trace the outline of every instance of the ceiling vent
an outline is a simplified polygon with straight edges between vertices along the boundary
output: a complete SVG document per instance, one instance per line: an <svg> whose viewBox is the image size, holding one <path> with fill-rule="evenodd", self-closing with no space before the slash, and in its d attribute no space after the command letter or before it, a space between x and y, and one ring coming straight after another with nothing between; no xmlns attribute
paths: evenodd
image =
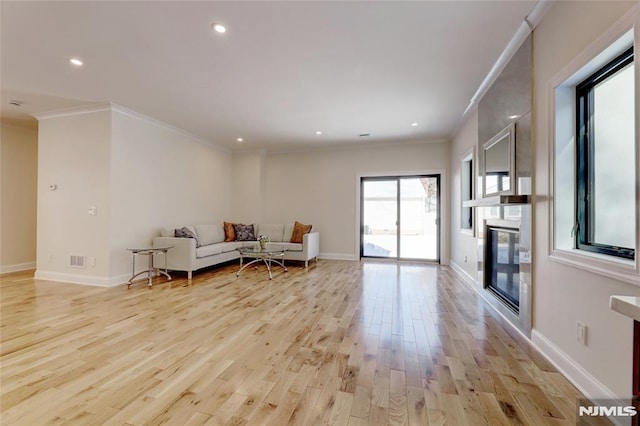
<svg viewBox="0 0 640 426"><path fill-rule="evenodd" d="M370 135L370 133L362 133L364 134L359 134L359 137L369 137Z"/></svg>
<svg viewBox="0 0 640 426"><path fill-rule="evenodd" d="M18 100L13 99L9 101L9 104L13 106L20 107L23 105L23 102Z"/></svg>

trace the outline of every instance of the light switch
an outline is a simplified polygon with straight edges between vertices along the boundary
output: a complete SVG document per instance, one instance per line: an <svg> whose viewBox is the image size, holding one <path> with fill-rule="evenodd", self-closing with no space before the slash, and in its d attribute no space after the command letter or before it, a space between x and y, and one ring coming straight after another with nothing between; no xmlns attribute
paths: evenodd
<svg viewBox="0 0 640 426"><path fill-rule="evenodd" d="M97 207L95 206L89 206L88 210L88 214L91 215L97 215Z"/></svg>

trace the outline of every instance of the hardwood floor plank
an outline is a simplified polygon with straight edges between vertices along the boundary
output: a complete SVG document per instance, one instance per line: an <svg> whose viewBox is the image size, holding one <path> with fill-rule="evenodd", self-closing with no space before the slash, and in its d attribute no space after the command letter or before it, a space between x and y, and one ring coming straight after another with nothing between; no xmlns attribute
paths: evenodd
<svg viewBox="0 0 640 426"><path fill-rule="evenodd" d="M371 390L369 387L357 385L350 415L353 417L358 417L364 419L368 419L371 403Z"/></svg>
<svg viewBox="0 0 640 426"><path fill-rule="evenodd" d="M32 271L3 275L0 281L0 415L3 423L20 426L69 424L142 425L256 425L268 424L405 425L500 425L575 424L575 400L583 397L558 371L520 336L503 327L503 319L494 318L484 302L448 268L434 265L386 262L321 261L309 270L295 263L269 281L261 268L236 278L237 265L225 265L200 272L190 281L178 273L173 281L157 280L152 289L138 283L131 287L99 288L34 280Z"/></svg>

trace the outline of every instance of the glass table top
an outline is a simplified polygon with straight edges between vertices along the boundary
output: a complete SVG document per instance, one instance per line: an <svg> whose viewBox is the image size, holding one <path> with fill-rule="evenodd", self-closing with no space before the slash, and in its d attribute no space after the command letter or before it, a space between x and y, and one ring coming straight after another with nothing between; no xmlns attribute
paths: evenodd
<svg viewBox="0 0 640 426"><path fill-rule="evenodd" d="M269 247L262 248L258 245L254 245L256 246L252 246L242 247L237 249L241 254L248 255L283 255L286 250L283 246L272 245Z"/></svg>

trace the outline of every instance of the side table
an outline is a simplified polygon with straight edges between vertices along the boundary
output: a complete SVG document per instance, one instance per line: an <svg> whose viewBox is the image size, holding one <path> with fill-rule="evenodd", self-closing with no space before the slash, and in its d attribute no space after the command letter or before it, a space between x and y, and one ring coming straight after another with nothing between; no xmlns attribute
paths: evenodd
<svg viewBox="0 0 640 426"><path fill-rule="evenodd" d="M152 281L154 270L156 276L165 275L170 281L172 277L168 274L167 265L167 253L169 249L173 248L173 246L166 247L128 248L128 249L132 254L133 258L132 267L132 275L127 284L129 289L132 284L134 279L134 278L142 274L147 273L148 281L148 287L152 287ZM135 260L137 255L146 255L149 259L148 269L137 273L135 273ZM159 268L153 268L153 257L157 254L164 254L165 264L164 271Z"/></svg>

